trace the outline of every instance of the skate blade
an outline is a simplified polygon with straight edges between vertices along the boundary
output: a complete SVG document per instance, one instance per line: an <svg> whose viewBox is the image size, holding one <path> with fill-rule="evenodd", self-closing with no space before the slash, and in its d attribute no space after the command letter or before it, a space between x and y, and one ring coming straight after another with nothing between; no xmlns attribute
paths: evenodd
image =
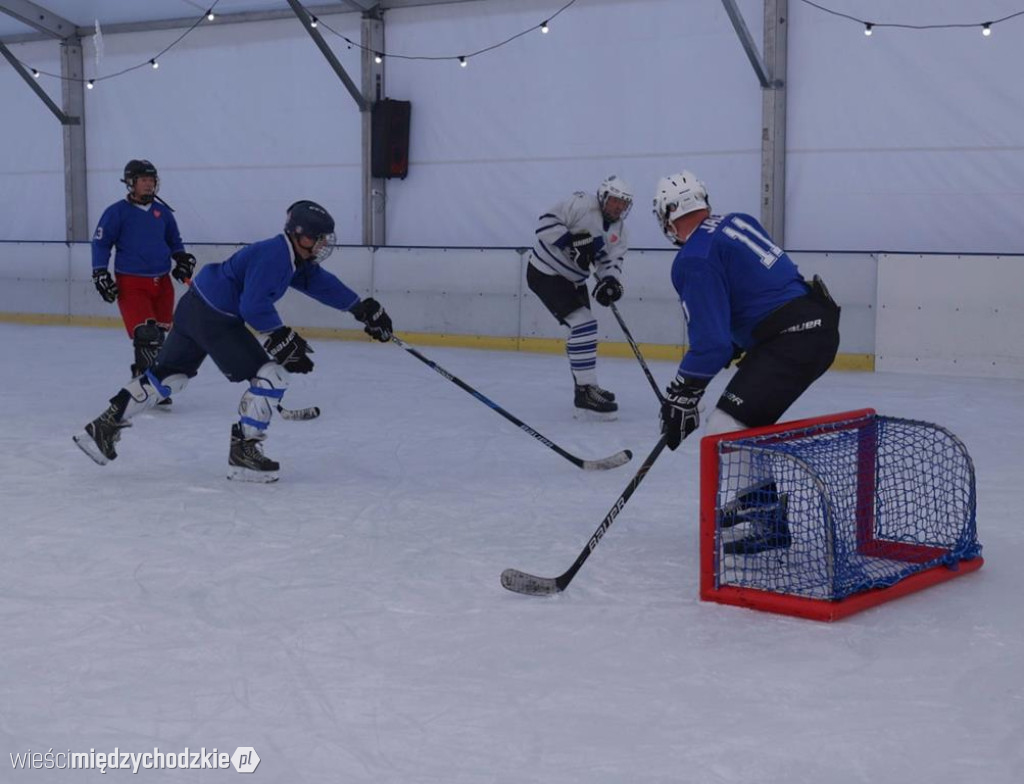
<svg viewBox="0 0 1024 784"><path fill-rule="evenodd" d="M618 420L618 412L598 412L587 409L574 409L574 419L581 421L608 422Z"/></svg>
<svg viewBox="0 0 1024 784"><path fill-rule="evenodd" d="M243 467L237 466L229 466L227 477L230 480L257 483L272 483L278 481L280 475L275 471L257 471Z"/></svg>
<svg viewBox="0 0 1024 784"><path fill-rule="evenodd" d="M89 458L99 465L106 465L109 461L107 457L100 452L93 439L85 430L72 437L74 442Z"/></svg>

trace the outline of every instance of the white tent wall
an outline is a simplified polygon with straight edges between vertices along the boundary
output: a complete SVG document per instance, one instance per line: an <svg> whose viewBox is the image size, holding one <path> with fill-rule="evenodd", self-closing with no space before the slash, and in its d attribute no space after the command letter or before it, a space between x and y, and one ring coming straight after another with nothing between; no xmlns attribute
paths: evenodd
<svg viewBox="0 0 1024 784"><path fill-rule="evenodd" d="M62 127L57 119L14 69L4 60L0 64L0 180L0 239L62 239L66 236ZM60 52L58 44L51 42L32 42L8 46L15 56L40 71L60 74ZM59 107L61 103L60 82L42 75L37 83Z"/></svg>
<svg viewBox="0 0 1024 784"><path fill-rule="evenodd" d="M990 37L982 37L980 23L1021 11L1016 0L902 0L831 0L825 6L876 23L948 24L978 22L974 28L915 30L876 27L869 38L861 26L790 0L787 163L787 247L805 249L975 253L1012 253L1024 250L1024 123L1024 94L1019 87L1019 75L1024 67L1024 17L994 26Z"/></svg>
<svg viewBox="0 0 1024 784"><path fill-rule="evenodd" d="M201 25L163 59L156 73L148 66L99 84L87 94L90 222L94 224L105 207L123 196L122 170L129 157L153 160L161 175L161 193L173 206L185 240L193 242L252 241L270 235L282 227L286 206L298 198L311 198L332 206L339 242L358 243L361 239L361 166L360 115L355 104L297 19L229 25ZM181 34L180 29L104 36L102 73L112 73L147 60ZM338 32L359 40L359 15L343 14L327 19ZM350 74L359 74L358 51L347 49L328 33L338 57ZM92 41L86 47L87 73L91 73Z"/></svg>
<svg viewBox="0 0 1024 784"><path fill-rule="evenodd" d="M758 213L761 102L758 83L721 3L702 0L640 0L626 4L609 0L587 0L552 21L550 34L530 33L512 44L472 59L464 69L451 62L388 60L388 96L413 101L409 177L388 182L388 242L395 244L468 245L529 245L540 213L577 190L593 191L608 174L619 174L636 188L636 205L627 226L633 247L664 247L666 243L648 209L657 178L689 166L710 184L715 202L732 210ZM387 13L386 49L401 54L456 55L481 49L540 22L558 5L550 0L527 0L517 3L465 3L397 9ZM759 39L763 13L759 0L739 3L754 35Z"/></svg>

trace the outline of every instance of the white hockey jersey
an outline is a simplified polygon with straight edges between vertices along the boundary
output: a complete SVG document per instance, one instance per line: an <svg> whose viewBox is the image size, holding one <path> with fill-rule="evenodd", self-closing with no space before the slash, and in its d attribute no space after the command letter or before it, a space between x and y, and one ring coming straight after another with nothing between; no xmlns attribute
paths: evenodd
<svg viewBox="0 0 1024 784"><path fill-rule="evenodd" d="M593 271L599 279L609 276L620 279L625 254L628 248L623 220L616 221L605 228L603 216L596 195L577 191L568 199L558 204L540 216L530 263L546 274L557 274L575 283L583 283ZM569 249L572 234L590 233L596 245L595 261L592 269L584 269L572 260Z"/></svg>

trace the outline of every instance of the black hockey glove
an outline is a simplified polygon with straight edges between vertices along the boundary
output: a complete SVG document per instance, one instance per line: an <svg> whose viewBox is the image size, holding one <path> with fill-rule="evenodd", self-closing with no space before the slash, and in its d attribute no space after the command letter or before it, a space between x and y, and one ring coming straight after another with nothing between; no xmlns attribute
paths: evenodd
<svg viewBox="0 0 1024 784"><path fill-rule="evenodd" d="M306 340L291 328L286 326L282 326L271 332L264 343L264 347L277 363L281 365L289 372L303 374L311 372L314 366L313 361L307 356L314 351Z"/></svg>
<svg viewBox="0 0 1024 784"><path fill-rule="evenodd" d="M660 415L661 432L666 435L666 445L672 450L677 449L681 442L699 427L700 417L698 406L709 380L696 380L683 383L675 379L666 390L666 400L662 404Z"/></svg>
<svg viewBox="0 0 1024 784"><path fill-rule="evenodd" d="M584 270L588 270L595 260L596 254L596 248L593 237L588 233L572 234L568 248L570 260L574 262Z"/></svg>
<svg viewBox="0 0 1024 784"><path fill-rule="evenodd" d="M593 295L596 301L601 305L606 307L619 300L623 294L623 286L619 280L610 276L600 279L593 291Z"/></svg>
<svg viewBox="0 0 1024 784"><path fill-rule="evenodd" d="M196 259L192 254L182 251L171 254L175 263L171 275L177 280L183 283L187 283L192 279L196 264Z"/></svg>
<svg viewBox="0 0 1024 784"><path fill-rule="evenodd" d="M104 301L108 303L112 303L116 301L118 294L118 287L116 282L107 269L93 269L93 281L96 289Z"/></svg>
<svg viewBox="0 0 1024 784"><path fill-rule="evenodd" d="M380 304L374 298L368 298L351 307L350 312L358 321L364 324L364 331L372 338L381 342L387 342L391 340L393 329L391 318Z"/></svg>

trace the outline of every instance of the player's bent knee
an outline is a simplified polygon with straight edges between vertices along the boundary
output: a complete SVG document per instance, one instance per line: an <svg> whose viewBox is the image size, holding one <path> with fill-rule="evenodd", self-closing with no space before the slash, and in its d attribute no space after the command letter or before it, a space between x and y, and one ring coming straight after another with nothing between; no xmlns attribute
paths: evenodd
<svg viewBox="0 0 1024 784"><path fill-rule="evenodd" d="M250 383L253 387L283 391L288 388L290 381L290 375L284 367L275 362L268 362L262 366L257 372L256 376L251 379Z"/></svg>
<svg viewBox="0 0 1024 784"><path fill-rule="evenodd" d="M595 321L593 314L589 308L579 308L566 316L563 321L571 328L577 327L585 324L591 321Z"/></svg>
<svg viewBox="0 0 1024 784"><path fill-rule="evenodd" d="M270 362L263 365L251 380L249 388L243 393L239 406L239 412L243 433L249 438L259 436L268 426L272 417L273 407L279 404L289 383L289 374L282 366L274 362Z"/></svg>

